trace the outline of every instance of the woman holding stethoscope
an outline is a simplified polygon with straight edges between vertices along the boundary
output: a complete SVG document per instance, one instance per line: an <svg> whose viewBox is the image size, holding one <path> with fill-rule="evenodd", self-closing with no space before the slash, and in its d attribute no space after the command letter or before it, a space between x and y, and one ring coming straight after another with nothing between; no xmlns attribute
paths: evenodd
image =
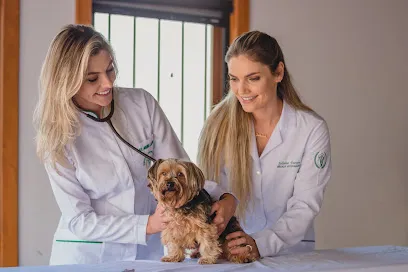
<svg viewBox="0 0 408 272"><path fill-rule="evenodd" d="M139 89L126 89L114 87L117 69L112 48L102 36L91 27L79 25L70 25L63 28L52 42L46 57L41 74L40 83L40 95L34 118L37 131L37 152L45 165L55 197L62 214L54 236L50 264L72 264L141 259L159 259L164 254L159 235L165 227L168 219L162 215L163 209L157 206L147 187L147 169L154 158L179 158L188 160L188 157L166 117L155 99L146 91ZM220 231L225 228L225 224L234 213L236 206L235 198L229 194L212 206L217 213L214 223L218 225ZM215 200L227 192L213 182L207 181L205 187Z"/></svg>

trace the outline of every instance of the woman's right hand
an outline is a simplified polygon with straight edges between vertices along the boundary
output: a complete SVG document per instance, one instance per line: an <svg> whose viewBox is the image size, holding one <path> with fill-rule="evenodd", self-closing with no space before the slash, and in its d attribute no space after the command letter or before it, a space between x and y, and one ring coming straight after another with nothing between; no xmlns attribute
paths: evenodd
<svg viewBox="0 0 408 272"><path fill-rule="evenodd" d="M166 228L168 221L169 223L170 218L166 216L165 212L165 208L161 205L157 205L157 207L154 214L149 216L148 219L146 230L146 234L152 234L157 233L162 231Z"/></svg>

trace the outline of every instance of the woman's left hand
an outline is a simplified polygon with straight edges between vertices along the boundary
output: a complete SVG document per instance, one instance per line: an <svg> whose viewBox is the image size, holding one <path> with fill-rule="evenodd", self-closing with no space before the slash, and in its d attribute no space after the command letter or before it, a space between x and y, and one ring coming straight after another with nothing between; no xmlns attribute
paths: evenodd
<svg viewBox="0 0 408 272"><path fill-rule="evenodd" d="M228 242L228 246L232 255L240 254L244 254L248 252L250 252L255 259L259 259L260 258L260 254L256 243L254 239L243 231L238 231L236 232L230 233L230 234L226 236L226 238Z"/></svg>
<svg viewBox="0 0 408 272"><path fill-rule="evenodd" d="M214 219L213 218L213 222L217 227L218 231L218 235L220 235L225 229L232 216L234 215L236 208L237 205L235 197L230 194L224 194L220 200L216 202L213 203L211 213L212 214L216 211L216 215Z"/></svg>

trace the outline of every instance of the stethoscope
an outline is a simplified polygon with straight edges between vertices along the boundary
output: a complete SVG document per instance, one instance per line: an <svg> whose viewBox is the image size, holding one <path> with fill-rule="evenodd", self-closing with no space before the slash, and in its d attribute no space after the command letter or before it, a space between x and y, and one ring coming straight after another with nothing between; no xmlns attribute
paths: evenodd
<svg viewBox="0 0 408 272"><path fill-rule="evenodd" d="M72 99L73 102L76 107L89 118L97 122L104 122L108 123L108 124L116 136L125 144L133 150L152 162L156 162L156 159L153 158L135 147L123 138L117 131L113 125L111 119L113 115L114 111L114 99L112 98L110 110L109 114L106 117L100 118L92 111L83 109L75 100L76 99ZM112 96L113 94L113 89L112 91Z"/></svg>

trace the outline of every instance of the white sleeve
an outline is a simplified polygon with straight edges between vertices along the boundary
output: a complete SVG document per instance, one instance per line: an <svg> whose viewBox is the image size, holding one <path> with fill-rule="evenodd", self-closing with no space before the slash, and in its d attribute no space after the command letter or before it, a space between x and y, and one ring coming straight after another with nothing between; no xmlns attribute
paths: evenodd
<svg viewBox="0 0 408 272"><path fill-rule="evenodd" d="M271 229L267 229L251 235L255 240L261 256L262 257L275 255L283 249L290 247L300 242L303 238L319 212L322 204L324 191L331 176L331 152L329 131L325 122L321 122L312 132L306 145L300 168L295 180L293 196L287 201L287 210Z"/></svg>
<svg viewBox="0 0 408 272"><path fill-rule="evenodd" d="M70 159L70 167L63 167L57 163L57 170L53 168L50 164L46 163L45 168L49 177L52 189L63 218L68 224L68 228L74 235L83 240L90 241L125 243L140 244L146 245L146 230L148 215L126 215L122 216L104 215L97 215L91 205L90 198L76 178L74 165Z"/></svg>
<svg viewBox="0 0 408 272"><path fill-rule="evenodd" d="M227 176L225 172L225 168L221 167L220 175L220 179L219 183L215 182L216 181L206 180L206 182L204 188L206 191L211 192L210 194L213 200L218 200L222 197L221 196L227 193L231 195L235 198L235 204L238 205L239 201L235 194L227 190L228 184L226 181L227 180Z"/></svg>
<svg viewBox="0 0 408 272"><path fill-rule="evenodd" d="M231 193L226 190L222 186L215 182L214 181L206 180L205 182L204 189L210 194L211 198L215 201L220 200L220 199L222 195L227 193L230 194L235 197L236 201L236 203L238 203L237 200L238 201L234 194Z"/></svg>
<svg viewBox="0 0 408 272"><path fill-rule="evenodd" d="M191 161L188 155L182 146L182 145L171 125L169 121L159 104L149 92L145 92L148 109L150 110L151 122L152 122L154 138L154 159L163 159L174 158L189 161ZM220 196L228 192L223 188L219 185L213 181L206 180L204 188L210 195L214 200L219 200Z"/></svg>

